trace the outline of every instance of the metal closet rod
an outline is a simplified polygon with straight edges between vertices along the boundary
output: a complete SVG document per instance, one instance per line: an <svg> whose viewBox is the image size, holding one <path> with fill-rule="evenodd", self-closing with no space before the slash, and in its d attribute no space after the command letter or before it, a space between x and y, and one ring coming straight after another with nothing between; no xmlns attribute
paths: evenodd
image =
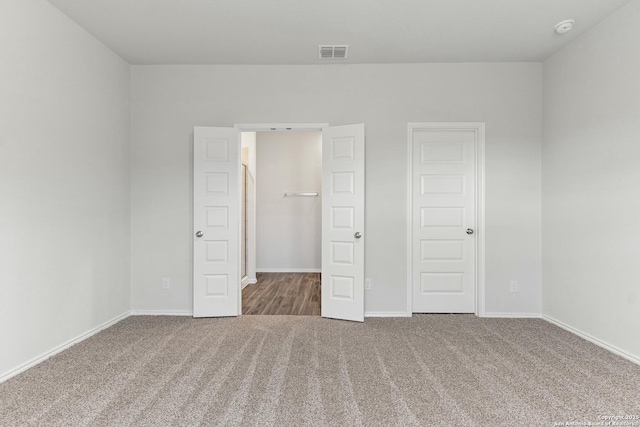
<svg viewBox="0 0 640 427"><path fill-rule="evenodd" d="M285 192L284 195L286 197L316 197L318 196L318 192Z"/></svg>

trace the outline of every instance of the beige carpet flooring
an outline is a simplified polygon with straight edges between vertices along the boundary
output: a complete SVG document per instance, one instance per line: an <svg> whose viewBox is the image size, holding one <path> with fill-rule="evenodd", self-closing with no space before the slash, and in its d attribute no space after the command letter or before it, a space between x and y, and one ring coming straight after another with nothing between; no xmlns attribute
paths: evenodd
<svg viewBox="0 0 640 427"><path fill-rule="evenodd" d="M131 317L0 385L0 426L242 426L551 426L570 421L596 423L601 415L640 415L640 367L539 319L480 319L470 315L417 315L407 319L369 319L361 324L304 316L247 316L225 319L199 319L172 317Z"/></svg>

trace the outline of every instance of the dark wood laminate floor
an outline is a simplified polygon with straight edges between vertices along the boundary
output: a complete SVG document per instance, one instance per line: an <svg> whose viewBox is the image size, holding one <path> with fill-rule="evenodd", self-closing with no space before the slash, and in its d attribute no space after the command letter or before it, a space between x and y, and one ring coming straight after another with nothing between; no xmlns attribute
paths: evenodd
<svg viewBox="0 0 640 427"><path fill-rule="evenodd" d="M257 283L248 285L242 290L242 314L249 315L320 315L321 293L321 273L257 273Z"/></svg>

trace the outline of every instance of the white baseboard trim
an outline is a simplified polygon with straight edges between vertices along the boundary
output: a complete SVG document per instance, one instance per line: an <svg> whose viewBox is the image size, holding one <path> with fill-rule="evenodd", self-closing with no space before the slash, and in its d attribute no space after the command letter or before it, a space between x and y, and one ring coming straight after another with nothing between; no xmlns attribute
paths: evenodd
<svg viewBox="0 0 640 427"><path fill-rule="evenodd" d="M490 318L534 318L538 319L541 318L541 314L537 313L503 313L485 312L484 315L477 317Z"/></svg>
<svg viewBox="0 0 640 427"><path fill-rule="evenodd" d="M318 268L257 268L256 271L258 273L320 273L322 269Z"/></svg>
<svg viewBox="0 0 640 427"><path fill-rule="evenodd" d="M394 312L381 312L369 311L365 311L364 316L365 317L412 317L412 314L404 311Z"/></svg>
<svg viewBox="0 0 640 427"><path fill-rule="evenodd" d="M242 279L241 284L243 290L247 285L257 283L257 279L255 278L250 278L246 276Z"/></svg>
<svg viewBox="0 0 640 427"><path fill-rule="evenodd" d="M75 337L56 347L37 356L13 369L12 369L7 372L0 374L0 383L1 383L15 376L40 363L78 343L88 338L130 316L130 312L128 311L113 318L90 330Z"/></svg>
<svg viewBox="0 0 640 427"><path fill-rule="evenodd" d="M132 310L131 313L132 316L193 316L193 311L189 310Z"/></svg>
<svg viewBox="0 0 640 427"><path fill-rule="evenodd" d="M604 341L594 337L589 334L582 331L552 317L547 315L542 315L542 319L578 336L613 353L634 363L640 365L640 358Z"/></svg>

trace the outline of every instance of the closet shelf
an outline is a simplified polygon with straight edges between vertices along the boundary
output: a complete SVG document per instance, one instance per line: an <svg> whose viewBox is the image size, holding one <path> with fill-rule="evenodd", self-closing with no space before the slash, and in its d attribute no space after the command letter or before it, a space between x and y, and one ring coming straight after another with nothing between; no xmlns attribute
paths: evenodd
<svg viewBox="0 0 640 427"><path fill-rule="evenodd" d="M318 192L285 192L283 197L316 197L318 196Z"/></svg>

